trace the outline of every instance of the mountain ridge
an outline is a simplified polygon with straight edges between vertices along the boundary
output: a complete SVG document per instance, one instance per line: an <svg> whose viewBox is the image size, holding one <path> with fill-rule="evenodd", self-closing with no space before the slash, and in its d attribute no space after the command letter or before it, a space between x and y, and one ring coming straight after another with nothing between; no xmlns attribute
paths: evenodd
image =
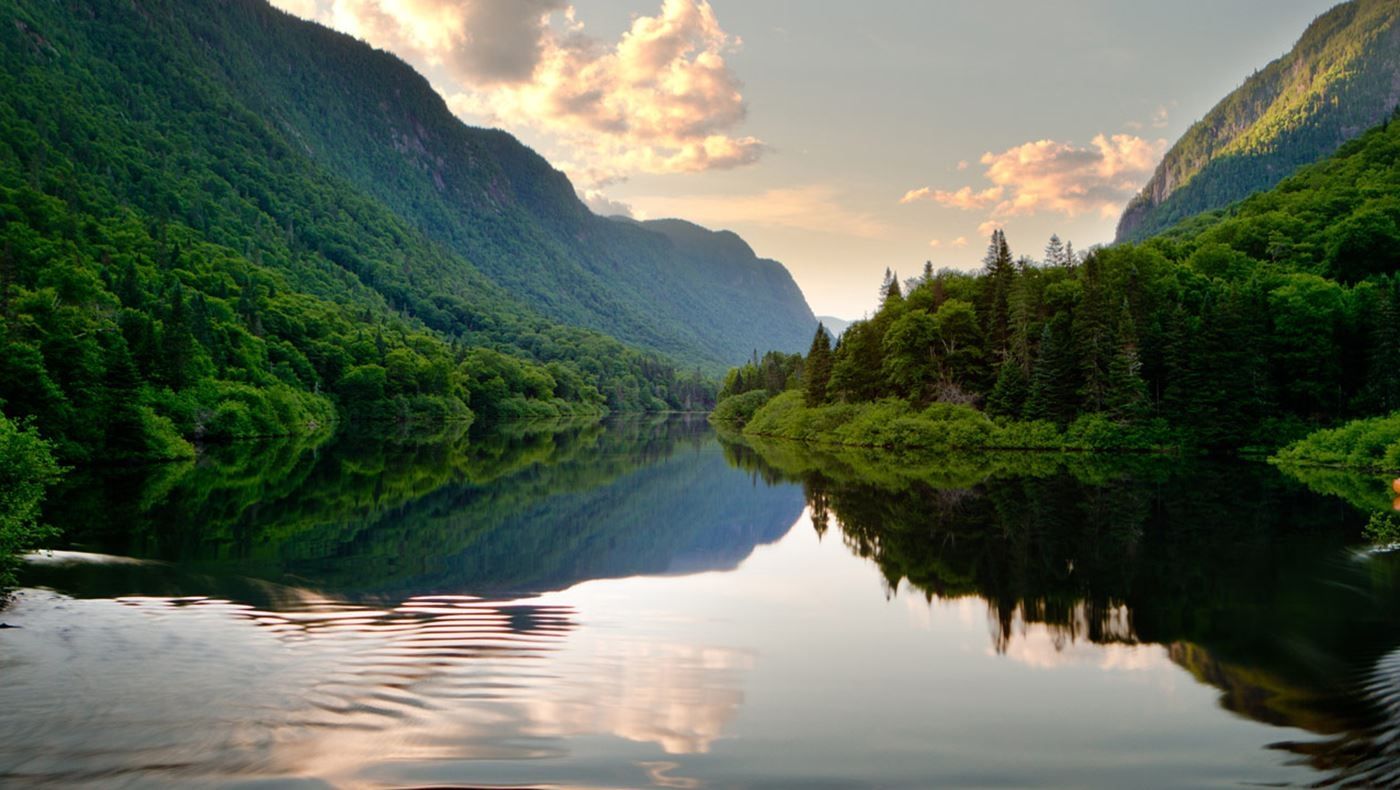
<svg viewBox="0 0 1400 790"><path fill-rule="evenodd" d="M506 131L469 126L456 117L426 79L398 57L315 23L293 17L258 0L219 0L226 16L200 35L221 53L228 86L293 130L317 160L469 260L486 275L549 318L614 334L619 339L715 370L744 357L755 344L799 348L816 321L789 272L774 273L754 255L747 263L767 272L738 290L709 280L711 244L699 236L683 240L595 215L583 204L566 175ZM731 268L744 262L728 255L724 265ZM294 46L300 36L316 45Z"/></svg>
<svg viewBox="0 0 1400 790"><path fill-rule="evenodd" d="M1165 155L1147 184L1126 206L1117 226L1115 243L1142 240L1190 216L1226 206L1277 183L1301 166L1324 158L1344 143L1384 120L1400 100L1400 3L1390 0L1353 0L1336 6L1314 19L1290 51L1254 73L1187 130Z"/></svg>

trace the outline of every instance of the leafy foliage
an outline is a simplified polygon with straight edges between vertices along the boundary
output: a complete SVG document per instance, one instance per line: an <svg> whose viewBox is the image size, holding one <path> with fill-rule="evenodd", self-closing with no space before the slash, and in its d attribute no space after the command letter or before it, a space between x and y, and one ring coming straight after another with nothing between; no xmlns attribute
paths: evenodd
<svg viewBox="0 0 1400 790"><path fill-rule="evenodd" d="M57 479L60 470L53 457L51 445L43 439L30 427L21 427L0 415L0 597L14 584L15 559L23 552L33 549L51 533L39 520L40 506L47 487Z"/></svg>
<svg viewBox="0 0 1400 790"><path fill-rule="evenodd" d="M832 353L831 373L822 402L813 398L811 379L790 385L807 389L804 397L779 396L755 413L746 432L877 446L1199 448L1279 447L1319 425L1400 409L1400 171L1400 123L1378 127L1316 165L1220 214L1195 220L1141 245L1093 250L1081 259L1057 253L1045 264L1013 259L1004 234L994 232L981 273L927 272L902 293L889 293L873 317L850 326ZM1400 464L1400 455L1385 459L1397 430L1387 418L1321 436L1284 454L1299 461L1311 453L1329 463Z"/></svg>
<svg viewBox="0 0 1400 790"><path fill-rule="evenodd" d="M351 122L357 103L391 89L359 66L382 65L383 55L254 3L35 4L0 1L0 311L0 405L12 418L31 418L63 458L74 460L188 458L191 442L315 432L342 414L357 418L500 420L708 405L714 391L700 372L679 373L673 363L591 330L564 326L542 317L387 200L332 169L288 116L245 93L250 83L275 95L286 86L239 71L272 62L247 47L285 46L279 57L323 58L322 69L341 68L335 81L306 80L301 97L316 89L323 110L338 98L345 106L317 117ZM379 158L375 175L386 182L403 161ZM393 80L423 81L395 62ZM366 81L358 90L336 90L355 78Z"/></svg>
<svg viewBox="0 0 1400 790"><path fill-rule="evenodd" d="M1166 155L1143 192L1128 205L1119 223L1117 241L1140 241L1196 214L1224 207L1257 191L1270 188L1300 167L1328 156L1344 142L1383 120L1395 107L1394 84L1400 73L1396 42L1400 40L1400 11L1390 0L1352 0L1338 5L1314 20L1291 51L1254 74L1188 130Z"/></svg>

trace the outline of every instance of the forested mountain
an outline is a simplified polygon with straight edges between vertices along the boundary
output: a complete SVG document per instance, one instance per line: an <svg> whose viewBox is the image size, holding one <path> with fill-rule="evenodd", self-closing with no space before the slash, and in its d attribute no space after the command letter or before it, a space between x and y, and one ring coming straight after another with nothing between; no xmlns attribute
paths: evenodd
<svg viewBox="0 0 1400 790"><path fill-rule="evenodd" d="M1400 3L1395 0L1352 0L1335 7L1314 21L1290 52L1254 74L1189 129L1166 154L1149 183L1126 207L1117 229L1117 242L1142 240L1192 215L1226 206L1257 191L1271 187L1300 167L1331 154L1338 146L1385 119L1400 101Z"/></svg>
<svg viewBox="0 0 1400 790"><path fill-rule="evenodd" d="M1225 211L1204 215L1146 243L1095 249L1082 258L1050 254L1044 262L1014 257L1004 233L994 232L981 273L927 271L908 293L887 276L883 305L870 319L853 323L832 349L824 332L816 335L806 358L773 352L729 374L716 416L749 421L747 431L844 443L898 446L1047 447L1278 446L1311 426L1400 409L1400 158L1400 122L1389 122L1343 145L1336 154Z"/></svg>
<svg viewBox="0 0 1400 790"><path fill-rule="evenodd" d="M67 460L188 455L188 440L294 433L329 422L336 410L358 416L504 419L705 405L711 390L699 372L810 330L811 313L782 267L728 252L712 263L708 253L725 234L663 232L594 217L580 204L564 176L503 132L470 129L454 120L423 79L393 57L252 0L37 2L0 0L0 409L9 418L30 419Z"/></svg>
<svg viewBox="0 0 1400 790"><path fill-rule="evenodd" d="M191 52L192 64L269 126L304 150L317 166L338 175L471 264L524 303L556 321L603 330L619 339L715 370L742 360L756 346L800 349L815 320L795 284L780 264L758 260L738 237L671 223L628 224L595 216L581 203L566 176L506 132L468 127L459 121L425 79L395 56L318 25L291 17L258 0L151 2L150 23L133 13L117 13L114 22L142 29ZM410 280L409 288L431 290Z"/></svg>

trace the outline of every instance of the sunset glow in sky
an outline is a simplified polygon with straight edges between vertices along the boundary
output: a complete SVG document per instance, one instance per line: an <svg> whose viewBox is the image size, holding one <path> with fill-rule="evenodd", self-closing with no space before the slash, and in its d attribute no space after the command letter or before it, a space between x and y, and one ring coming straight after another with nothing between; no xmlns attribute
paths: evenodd
<svg viewBox="0 0 1400 790"><path fill-rule="evenodd" d="M1288 50L1310 21L1333 4L1331 0L1182 0L1169 4L1106 0L935 2L892 0L838 5L785 0L364 0L273 0L276 5L391 50L423 72L465 122L507 129L565 171L595 211L651 218L675 216L738 232L762 255L786 263L817 313L856 318L872 308L886 266L911 276L923 266L977 267L991 229L1003 227L1015 252L1037 257L1053 232L1083 248L1110 241L1121 206L1143 185L1170 143L1252 72Z"/></svg>

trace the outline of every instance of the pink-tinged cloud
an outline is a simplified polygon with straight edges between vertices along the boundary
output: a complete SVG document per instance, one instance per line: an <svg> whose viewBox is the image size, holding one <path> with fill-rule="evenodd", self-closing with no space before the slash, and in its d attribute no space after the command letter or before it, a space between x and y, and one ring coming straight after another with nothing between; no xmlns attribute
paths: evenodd
<svg viewBox="0 0 1400 790"><path fill-rule="evenodd" d="M942 241L939 239L933 239L928 242L928 246L932 248L938 248L942 246Z"/></svg>
<svg viewBox="0 0 1400 790"><path fill-rule="evenodd" d="M737 167L755 162L766 149L759 139L733 133L747 112L738 80L724 58L739 43L723 30L708 0L665 0L654 16L637 16L619 40L608 42L589 36L566 0L319 0L314 18L395 53L449 85L439 85L455 113L512 129L529 128L544 134L553 143L552 158L586 187L596 187L635 172L673 173ZM305 15L309 0L275 0L282 7Z"/></svg>
<svg viewBox="0 0 1400 790"><path fill-rule="evenodd" d="M951 192L924 187L907 192L900 201L903 205L923 200L929 200L945 206L967 210L979 210L995 205L1000 202L1006 191L1001 187L993 187L980 191L975 191L969 186Z"/></svg>
<svg viewBox="0 0 1400 790"><path fill-rule="evenodd" d="M1114 217L1151 174L1168 145L1165 140L1150 141L1133 135L1117 134L1110 137L1100 134L1093 138L1089 147L1047 140L1029 142L997 154L988 152L979 161L987 167L983 175L992 183L1005 189L1008 197L996 205L992 213L993 218L1028 215L1043 211L1073 216L1095 212L1105 217Z"/></svg>
<svg viewBox="0 0 1400 790"><path fill-rule="evenodd" d="M1076 216L1092 212L1107 218L1114 217L1151 174L1167 146L1166 140L1147 140L1130 134L1099 135L1087 146L1043 140L1025 143L999 153L987 152L979 160L984 167L984 177L993 185L982 189L967 186L951 191L924 187L908 191L901 199L901 204L927 200L949 207L970 211L988 211L988 219L978 229L985 234L1008 218L1045 212Z"/></svg>
<svg viewBox="0 0 1400 790"><path fill-rule="evenodd" d="M959 236L951 242L951 246L955 248L965 248L968 246L969 242L967 238L963 236Z"/></svg>

